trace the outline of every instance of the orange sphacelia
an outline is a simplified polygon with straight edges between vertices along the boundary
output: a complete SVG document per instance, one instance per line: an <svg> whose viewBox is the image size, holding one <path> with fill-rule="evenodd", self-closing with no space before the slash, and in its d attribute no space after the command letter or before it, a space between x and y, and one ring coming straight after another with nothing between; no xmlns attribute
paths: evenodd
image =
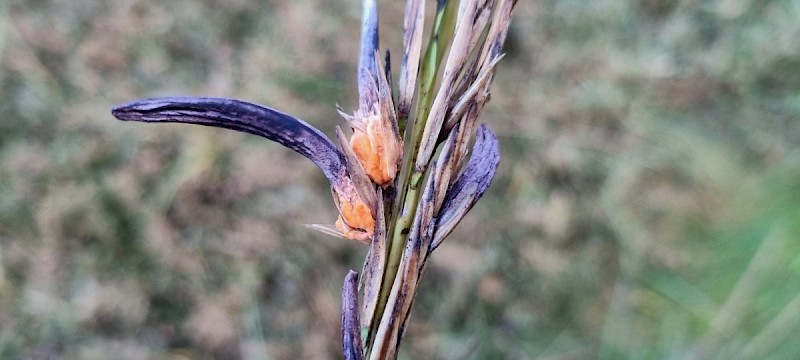
<svg viewBox="0 0 800 360"><path fill-rule="evenodd" d="M365 128L354 127L350 145L366 173L375 184L385 186L391 183L395 177L398 169L398 160L402 153L402 144L393 130L381 117L380 113L373 113L364 118L360 119Z"/></svg>
<svg viewBox="0 0 800 360"><path fill-rule="evenodd" d="M340 215L335 223L336 228L347 238L364 243L369 244L374 232L375 222L370 209L356 194L337 194Z"/></svg>

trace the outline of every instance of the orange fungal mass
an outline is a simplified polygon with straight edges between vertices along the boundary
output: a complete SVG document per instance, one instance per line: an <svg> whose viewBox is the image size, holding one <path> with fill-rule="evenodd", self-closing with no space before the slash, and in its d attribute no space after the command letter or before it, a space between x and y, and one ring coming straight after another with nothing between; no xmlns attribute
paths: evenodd
<svg viewBox="0 0 800 360"><path fill-rule="evenodd" d="M339 205L340 215L335 224L336 228L342 232L347 238L369 244L373 234L375 222L369 207L357 198L353 198L349 199L340 195L339 198Z"/></svg>
<svg viewBox="0 0 800 360"><path fill-rule="evenodd" d="M366 132L356 128L350 142L352 148L363 168L371 180L375 183L381 186L386 186L392 182L397 172L398 145L390 129L383 127L378 119L373 118L367 120Z"/></svg>

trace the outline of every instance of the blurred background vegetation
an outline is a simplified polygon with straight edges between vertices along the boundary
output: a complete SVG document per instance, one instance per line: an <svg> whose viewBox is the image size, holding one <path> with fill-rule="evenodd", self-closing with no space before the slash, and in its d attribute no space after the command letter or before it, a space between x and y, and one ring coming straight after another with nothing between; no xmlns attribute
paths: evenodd
<svg viewBox="0 0 800 360"><path fill-rule="evenodd" d="M481 119L498 132L504 152L499 174L486 196L432 258L405 342L404 359L796 359L800 345L800 171L800 2L793 0L541 0L520 1L490 102ZM235 97L269 105L304 118L330 135L340 120L333 105L356 108L355 76L360 1L153 0L0 0L0 359L186 359L190 358L323 359L339 357L339 299L341 282L348 268L360 269L365 247L311 232L300 224L332 222L336 217L325 178L310 162L279 146L253 136L202 127L121 123L110 117L110 107L136 98L178 94ZM382 47L394 50L393 63L398 64L403 2L381 1Z"/></svg>

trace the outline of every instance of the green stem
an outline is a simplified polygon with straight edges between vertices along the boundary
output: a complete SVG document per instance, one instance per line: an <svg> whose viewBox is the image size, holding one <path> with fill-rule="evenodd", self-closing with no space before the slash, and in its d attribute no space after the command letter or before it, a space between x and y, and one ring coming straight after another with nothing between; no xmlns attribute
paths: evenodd
<svg viewBox="0 0 800 360"><path fill-rule="evenodd" d="M370 353L375 334L379 326L398 270L408 233L415 217L420 193L421 184L427 169L414 169L418 151L422 140L422 136L434 97L434 86L444 54L452 39L459 4L459 0L448 0L439 4L430 39L420 67L414 122L406 129L407 147L400 172L401 176L398 180L396 207L393 212L394 219L389 220L387 235L389 242L387 260L378 302L368 336L366 354Z"/></svg>

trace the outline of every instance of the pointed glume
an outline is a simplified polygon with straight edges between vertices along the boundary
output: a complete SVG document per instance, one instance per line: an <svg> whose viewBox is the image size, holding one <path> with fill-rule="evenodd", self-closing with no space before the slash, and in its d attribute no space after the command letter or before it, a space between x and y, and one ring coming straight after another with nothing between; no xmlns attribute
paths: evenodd
<svg viewBox="0 0 800 360"><path fill-rule="evenodd" d="M500 151L497 139L493 132L486 125L480 124L477 129L475 142L470 159L462 173L448 191L442 204L442 208L437 216L437 226L434 240L431 246L431 250L435 249L455 227L487 190L493 179L500 161Z"/></svg>
<svg viewBox="0 0 800 360"><path fill-rule="evenodd" d="M379 47L378 18L377 6L375 0L363 0L362 9L361 38L358 71L358 82L360 105L360 109L368 109L370 104L377 100L374 97L373 91L369 91L374 88L373 84L377 79L378 69L376 55Z"/></svg>
<svg viewBox="0 0 800 360"><path fill-rule="evenodd" d="M363 359L363 349L361 341L358 302L358 274L354 271L350 270L346 276L344 281L342 293L342 309L341 330L343 353L345 360L359 360Z"/></svg>

